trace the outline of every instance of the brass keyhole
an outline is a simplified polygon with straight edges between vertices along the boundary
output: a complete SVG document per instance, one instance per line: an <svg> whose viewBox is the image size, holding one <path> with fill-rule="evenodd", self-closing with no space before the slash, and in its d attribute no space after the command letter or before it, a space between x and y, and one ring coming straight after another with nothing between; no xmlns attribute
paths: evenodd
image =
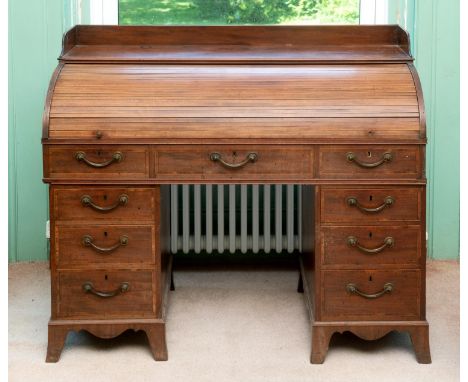
<svg viewBox="0 0 468 382"><path fill-rule="evenodd" d="M369 197L369 201L372 201L373 200L373 196L371 194Z"/></svg>
<svg viewBox="0 0 468 382"><path fill-rule="evenodd" d="M368 150L367 155L369 158L372 157L372 153L369 151Z"/></svg>

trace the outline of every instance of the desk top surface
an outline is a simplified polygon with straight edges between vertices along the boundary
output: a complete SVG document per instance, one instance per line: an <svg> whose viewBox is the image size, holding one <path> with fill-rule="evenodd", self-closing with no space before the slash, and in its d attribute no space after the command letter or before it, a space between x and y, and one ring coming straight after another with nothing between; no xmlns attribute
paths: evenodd
<svg viewBox="0 0 468 382"><path fill-rule="evenodd" d="M409 38L406 32L396 25L389 26L76 26L64 36L62 53L59 59L64 62L88 62L92 61L111 62L121 61L132 62L265 62L271 63L300 62L334 62L338 61L367 62L407 62L412 60L409 50Z"/></svg>

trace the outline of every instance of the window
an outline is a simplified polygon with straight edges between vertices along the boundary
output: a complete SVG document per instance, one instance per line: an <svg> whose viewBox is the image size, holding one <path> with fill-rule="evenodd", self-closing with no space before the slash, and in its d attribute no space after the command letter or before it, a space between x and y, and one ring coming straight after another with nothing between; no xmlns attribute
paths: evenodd
<svg viewBox="0 0 468 382"><path fill-rule="evenodd" d="M92 24L149 25L218 25L229 24L233 25L246 24L294 24L298 25L335 24L383 24L388 23L388 14L389 0L89 0L89 9L82 4L83 0L75 0L83 13L78 21Z"/></svg>
<svg viewBox="0 0 468 382"><path fill-rule="evenodd" d="M188 25L192 24L207 25L242 24L357 24L359 20L359 0L119 0L119 24L124 25L134 24L155 25L171 24L176 25Z"/></svg>

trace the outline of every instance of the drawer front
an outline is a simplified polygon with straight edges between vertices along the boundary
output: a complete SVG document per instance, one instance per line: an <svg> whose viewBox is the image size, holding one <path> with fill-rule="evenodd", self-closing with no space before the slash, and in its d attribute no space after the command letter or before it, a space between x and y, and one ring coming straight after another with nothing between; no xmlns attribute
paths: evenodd
<svg viewBox="0 0 468 382"><path fill-rule="evenodd" d="M390 271L368 270L347 270L333 271L322 271L322 319L328 321L353 320L405 320L410 319L415 320L420 318L421 274L419 270L394 270Z"/></svg>
<svg viewBox="0 0 468 382"><path fill-rule="evenodd" d="M410 221L419 222L421 219L422 203L422 194L423 188L419 187L409 187L361 188L357 187L343 188L330 188L322 187L321 192L321 219L323 223L332 222L345 222L355 224L366 224L375 222L398 221Z"/></svg>
<svg viewBox="0 0 468 382"><path fill-rule="evenodd" d="M404 265L416 267L419 263L421 254L421 236L422 234L420 226L345 226L347 227L340 226L326 227L321 227L321 244L322 262L323 266L338 267L346 266L351 267L359 266L364 267L379 265L396 265L400 266Z"/></svg>
<svg viewBox="0 0 468 382"><path fill-rule="evenodd" d="M104 187L58 187L53 190L54 204L54 212L56 220L73 220L77 222L86 220L97 221L108 221L123 220L132 222L135 221L154 221L155 203L155 191L151 188L126 188Z"/></svg>
<svg viewBox="0 0 468 382"><path fill-rule="evenodd" d="M83 179L112 179L125 177L131 179L143 179L149 177L149 150L144 146L103 146L105 145L93 146L90 145L86 146L48 146L46 150L48 162L48 170L44 176L54 178L64 178L77 177Z"/></svg>
<svg viewBox="0 0 468 382"><path fill-rule="evenodd" d="M81 267L118 266L123 264L140 266L144 264L150 265L154 264L155 242L155 226L147 225L94 225L78 226L56 225L55 230L56 256L58 268Z"/></svg>
<svg viewBox="0 0 468 382"><path fill-rule="evenodd" d="M144 271L121 270L115 271L99 271L59 271L58 276L58 292L59 296L58 303L58 317L63 318L95 318L99 319L114 318L147 317L154 317L156 313L153 285L157 285L154 272L148 270Z"/></svg>
<svg viewBox="0 0 468 382"><path fill-rule="evenodd" d="M421 150L419 146L356 146L321 146L319 150L319 176L322 178L357 179L371 179L378 177L383 179L414 178L420 178L422 175L422 169Z"/></svg>
<svg viewBox="0 0 468 382"><path fill-rule="evenodd" d="M254 180L269 179L277 179L279 175L281 179L300 178L304 179L313 177L313 149L309 147L239 146L205 146L201 149L182 147L169 150L163 148L159 149L156 155L156 174L157 178L174 177L193 179L202 178L209 175L211 179L237 179L241 180L250 179Z"/></svg>

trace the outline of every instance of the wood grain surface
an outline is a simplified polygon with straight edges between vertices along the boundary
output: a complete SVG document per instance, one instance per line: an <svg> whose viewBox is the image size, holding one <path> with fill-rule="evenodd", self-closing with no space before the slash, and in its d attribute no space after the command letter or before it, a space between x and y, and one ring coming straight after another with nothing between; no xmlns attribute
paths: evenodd
<svg viewBox="0 0 468 382"><path fill-rule="evenodd" d="M410 139L419 139L419 110L415 87L411 73L406 64L370 65L252 66L130 65L101 65L67 64L60 72L51 102L49 138L93 138L99 130L103 139L148 138L210 139L221 136L225 138L286 138L299 137L307 139L325 137L396 137Z"/></svg>
<svg viewBox="0 0 468 382"><path fill-rule="evenodd" d="M323 302L322 320L327 321L352 320L397 320L420 319L420 292L421 275L419 270L378 270L368 269L366 270L356 270L322 271L323 277L321 292ZM393 283L393 291L375 299L368 299L358 295L349 293L346 289L347 283L354 283L363 293L372 294L381 291L386 283Z"/></svg>

